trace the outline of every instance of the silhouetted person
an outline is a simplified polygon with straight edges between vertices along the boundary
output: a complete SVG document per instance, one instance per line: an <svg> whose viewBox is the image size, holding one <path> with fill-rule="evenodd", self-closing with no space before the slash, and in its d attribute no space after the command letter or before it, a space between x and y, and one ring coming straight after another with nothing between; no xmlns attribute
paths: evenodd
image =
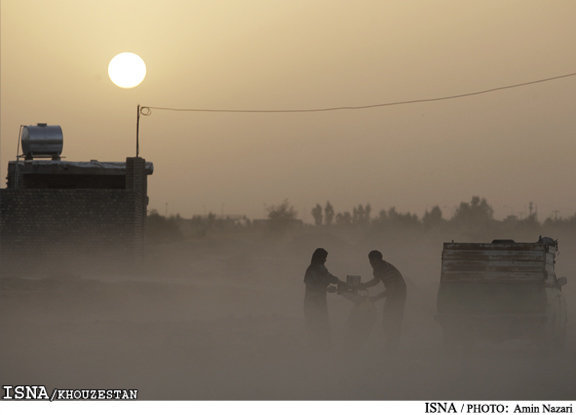
<svg viewBox="0 0 576 415"><path fill-rule="evenodd" d="M369 260L373 270L373 279L363 284L362 287L367 288L375 286L380 282L384 283L385 291L378 295L372 297L375 301L385 297L385 302L383 308L383 319L384 331L387 338L387 346L392 349L396 348L400 336L407 291L406 284L402 275L393 265L383 260L382 252L374 250L369 253Z"/></svg>
<svg viewBox="0 0 576 415"><path fill-rule="evenodd" d="M313 253L310 264L307 269L304 277L305 289L304 310L307 328L310 340L313 345L323 349L328 347L330 342L330 327L327 306L327 293L331 285L345 284L339 279L330 273L325 266L328 253L322 248L318 248Z"/></svg>

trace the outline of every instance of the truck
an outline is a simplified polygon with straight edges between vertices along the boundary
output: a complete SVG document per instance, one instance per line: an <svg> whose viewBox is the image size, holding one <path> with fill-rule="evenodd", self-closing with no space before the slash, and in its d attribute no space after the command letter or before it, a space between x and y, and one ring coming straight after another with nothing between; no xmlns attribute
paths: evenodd
<svg viewBox="0 0 576 415"><path fill-rule="evenodd" d="M514 340L522 340L546 349L563 347L566 334L567 310L561 287L567 282L565 277L557 277L555 267L558 250L558 241L548 237L539 237L537 242L516 242L512 240L494 240L490 243L474 243L448 242L443 244L440 284L437 297L437 319L443 329L445 344L450 347L463 347L486 343L492 344Z"/></svg>

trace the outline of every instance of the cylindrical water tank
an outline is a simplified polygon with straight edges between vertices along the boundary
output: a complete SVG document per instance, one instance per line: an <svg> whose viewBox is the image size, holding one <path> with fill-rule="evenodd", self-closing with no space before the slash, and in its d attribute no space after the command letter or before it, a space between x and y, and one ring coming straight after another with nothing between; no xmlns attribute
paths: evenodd
<svg viewBox="0 0 576 415"><path fill-rule="evenodd" d="M63 135L61 127L58 125L49 125L40 123L36 125L22 126L21 138L22 150L27 159L38 157L51 157L58 160L62 152L63 144Z"/></svg>

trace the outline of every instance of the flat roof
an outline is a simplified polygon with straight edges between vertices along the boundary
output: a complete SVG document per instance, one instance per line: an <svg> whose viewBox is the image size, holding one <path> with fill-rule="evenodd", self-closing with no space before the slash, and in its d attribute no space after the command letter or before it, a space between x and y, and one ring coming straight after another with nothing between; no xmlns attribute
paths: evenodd
<svg viewBox="0 0 576 415"><path fill-rule="evenodd" d="M65 174L69 175L80 174L84 175L88 174L99 175L126 175L126 162L104 162L96 160L86 161L88 162L80 161L46 160L21 160L19 161L10 161L8 167L12 172L17 166L19 174ZM145 162L145 174L152 175L154 168L152 162Z"/></svg>

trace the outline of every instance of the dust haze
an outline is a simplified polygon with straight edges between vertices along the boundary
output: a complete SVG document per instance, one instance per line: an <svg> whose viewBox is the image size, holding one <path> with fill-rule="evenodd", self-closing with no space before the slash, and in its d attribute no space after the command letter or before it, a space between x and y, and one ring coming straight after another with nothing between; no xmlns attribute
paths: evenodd
<svg viewBox="0 0 576 415"><path fill-rule="evenodd" d="M397 215L406 227L349 226L345 219L331 227L305 224L280 231L265 226L176 233L148 240L140 259L129 260L114 252L67 258L24 256L2 266L0 287L0 384L58 387L138 388L143 399L574 399L576 356L575 295L576 235L573 218L547 228L514 226L518 218L532 217L532 201L541 218L573 215L576 200L574 196L574 48L576 3L571 1L503 0L418 2L361 0L223 1L75 1L8 0L1 3L0 173L17 152L18 126L43 122L63 126L68 160L117 160L134 153L136 106L221 109L291 109L357 106L449 96L566 75L561 79L474 97L358 111L305 114L233 114L154 111L139 124L140 154L156 166L149 182L149 209L187 218L214 213L263 218L268 202L289 198L299 212L308 212L315 202L330 200L339 211L360 200L421 215L435 205L451 215L472 190L494 201L499 218L512 218L497 229L478 224L472 233L457 224L426 230L411 226L414 217ZM540 233L560 241L556 273L569 279L563 290L568 306L568 336L565 351L544 352L530 343L512 342L478 344L471 350L448 351L435 314L443 241L488 242L499 237L536 242ZM308 348L303 316L304 274L315 248L328 250L327 270L343 279L350 274L372 277L367 254L375 248L405 276L408 292L400 349L394 354L385 353L381 303L376 310L374 329L367 338L349 338L352 303L338 294L328 297L333 343L323 354ZM147 79L135 90L120 90L105 75L109 60L122 50L139 54L147 64Z"/></svg>
<svg viewBox="0 0 576 415"><path fill-rule="evenodd" d="M290 109L363 105L453 95L572 73L576 65L572 44L576 31L571 17L576 13L576 3L568 0L544 3L538 0L482 0L468 4L457 0L415 1L327 0L279 2L252 0L222 2L171 0L164 2L102 0L92 3L73 1L7 0L2 3L2 75L1 172L16 153L18 126L44 122L63 126L67 159L113 161L134 153L136 105L188 108L241 109ZM376 206L394 206L420 214L433 203L447 211L470 196L470 189L490 199L501 215L525 213L528 202L533 200L542 215L571 215L576 201L572 192L574 141L574 77L465 99L358 111L305 114L238 114L154 112L140 121L140 154L155 165L158 173L149 178L150 208L188 217L212 212L263 217L266 204L288 197L298 210L306 210L319 198L346 207L350 202L368 200ZM139 54L148 66L147 78L138 88L122 90L110 82L106 73L109 60L123 50Z"/></svg>
<svg viewBox="0 0 576 415"><path fill-rule="evenodd" d="M266 228L236 231L215 231L200 235L148 243L143 262L115 262L110 258L99 258L85 267L46 261L24 276L22 265L18 278L2 278L0 310L0 381L4 384L36 384L51 387L75 387L138 388L140 399L357 399L396 400L429 399L552 400L572 399L576 375L573 369L576 360L573 294L576 287L572 279L576 265L574 256L562 254L576 249L576 235L571 232L557 232L561 254L557 264L556 274L569 277L564 292L568 305L568 337L564 351L544 353L534 345L520 341L478 344L471 350L451 351L445 347L440 324L435 320L442 242L466 237L456 232L433 230L426 232L390 228L305 226L278 232ZM350 339L348 321L353 304L336 294L330 295L328 303L332 329L332 349L319 353L309 347L304 328L303 303L303 276L314 248L323 247L329 252L326 266L334 275L360 274L364 282L372 277L366 253L376 248L403 273L409 290L399 351L391 354L384 351L384 334L379 330L382 310L379 304L374 329L368 338ZM506 235L521 241L532 241L526 232L510 232ZM481 241L491 238L487 235L476 235Z"/></svg>

